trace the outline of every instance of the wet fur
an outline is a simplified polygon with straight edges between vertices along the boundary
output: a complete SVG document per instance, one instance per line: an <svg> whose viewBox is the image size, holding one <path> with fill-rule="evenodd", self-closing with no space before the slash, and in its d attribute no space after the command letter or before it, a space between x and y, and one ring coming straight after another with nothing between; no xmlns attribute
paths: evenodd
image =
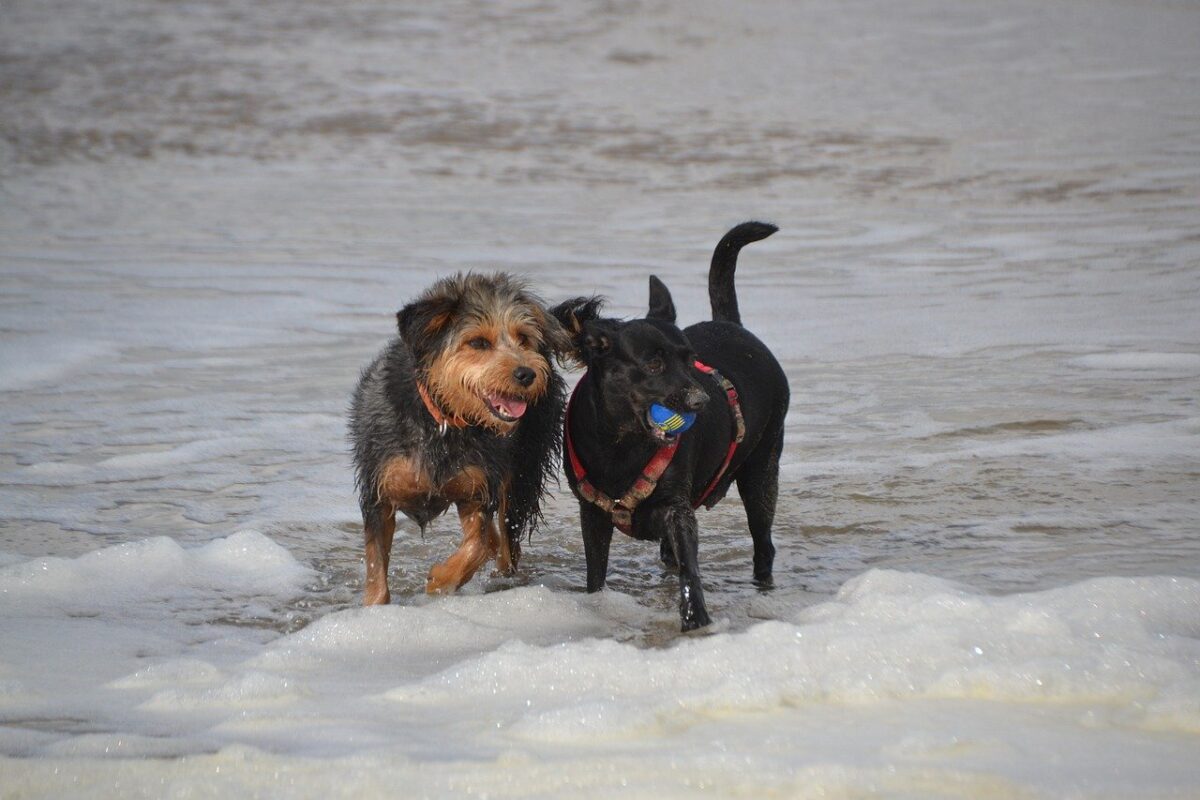
<svg viewBox="0 0 1200 800"><path fill-rule="evenodd" d="M632 536L660 542L662 559L679 570L681 624L685 631L709 624L698 567L698 529L692 505L720 469L734 432L726 393L716 380L692 367L696 358L715 368L737 387L747 432L723 478L704 504L711 508L736 480L754 543L754 578L761 585L771 584L774 554L771 533L777 498L778 472L789 393L786 376L766 346L741 325L733 277L740 247L775 233L775 226L749 221L730 230L715 249L708 279L713 319L681 330L675 325L676 311L667 286L651 275L648 317L629 321L601 317L599 298L577 298L558 305L552 311L572 337L575 359L587 368L573 402L569 421L573 443L593 485L613 498L623 495L661 444L644 418L651 403L697 411L696 423L681 436L676 454L653 493L634 510ZM568 469L568 482L579 499L586 560L588 592L604 588L613 523L607 514L580 496L575 475Z"/></svg>
<svg viewBox="0 0 1200 800"><path fill-rule="evenodd" d="M363 372L352 399L349 424L367 551L368 582L365 603L389 602L386 576L396 511L403 512L424 529L431 520L456 504L465 538L450 573L435 577L438 566L431 570L429 591L450 591L470 579L481 557L498 557L500 569L515 569L522 538L529 536L541 520L540 501L557 465L564 394L563 380L552 367L552 357L568 345L561 327L545 310L541 301L510 275L458 275L439 281L397 314L399 334ZM481 396L489 392L525 397L528 410L513 424L492 415ZM433 403L452 422L443 429L434 419L418 392L418 382L427 387ZM516 367L526 367L535 373L529 388L522 386L512 378ZM493 344L485 350L469 344L483 337ZM498 525L502 542L487 539Z"/></svg>

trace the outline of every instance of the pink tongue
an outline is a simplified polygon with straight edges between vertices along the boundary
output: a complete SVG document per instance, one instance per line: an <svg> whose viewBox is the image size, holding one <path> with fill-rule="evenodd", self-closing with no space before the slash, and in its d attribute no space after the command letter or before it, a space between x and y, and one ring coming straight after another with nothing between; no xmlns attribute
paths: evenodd
<svg viewBox="0 0 1200 800"><path fill-rule="evenodd" d="M496 396L491 399L495 406L510 417L515 418L521 417L525 412L527 408L526 401L516 398L508 398L500 396Z"/></svg>

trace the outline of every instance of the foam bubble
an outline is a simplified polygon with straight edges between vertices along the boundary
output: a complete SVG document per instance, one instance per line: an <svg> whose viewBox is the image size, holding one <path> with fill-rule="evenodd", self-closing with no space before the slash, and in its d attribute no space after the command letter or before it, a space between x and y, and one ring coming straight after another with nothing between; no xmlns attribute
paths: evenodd
<svg viewBox="0 0 1200 800"><path fill-rule="evenodd" d="M203 742L186 736L171 737L159 736L145 736L127 733L96 733L85 734L51 743L42 750L43 755L49 757L78 759L118 758L125 759L160 759L184 757L204 747Z"/></svg>
<svg viewBox="0 0 1200 800"><path fill-rule="evenodd" d="M1081 368L1103 370L1143 372L1152 371L1172 371L1192 373L1200 372L1200 354L1176 352L1115 352L1091 354L1070 359L1067 363L1072 366Z"/></svg>
<svg viewBox="0 0 1200 800"><path fill-rule="evenodd" d="M1168 578L1100 579L1046 592L994 598L931 576L872 570L844 586L833 600L797 612L792 621L763 622L744 632L683 640L664 650L645 650L610 640L547 647L512 642L407 688L390 691L388 699L436 706L491 702L518 734L538 736L547 729L562 737L632 734L653 725L679 725L699 715L769 711L815 703L867 705L927 699L1106 704L1123 707L1153 705L1154 713L1129 711L1144 724L1190 730L1200 719L1185 705L1166 715L1155 700L1187 693L1197 678L1196 656L1200 634L1200 581Z"/></svg>
<svg viewBox="0 0 1200 800"><path fill-rule="evenodd" d="M187 685L213 684L222 678L222 672L216 666L198 659L182 658L158 662L117 680L110 682L107 686L117 689L155 689Z"/></svg>
<svg viewBox="0 0 1200 800"><path fill-rule="evenodd" d="M261 672L250 671L221 683L217 686L204 688L177 688L160 690L138 707L145 710L168 713L199 710L210 711L223 708L252 709L292 704L298 700L302 691L293 680Z"/></svg>
<svg viewBox="0 0 1200 800"><path fill-rule="evenodd" d="M368 662L386 652L390 668L402 673L421 674L432 663L441 663L497 647L515 639L539 643L566 641L608 634L615 625L633 624L645 619L646 611L626 596L615 593L583 598L555 592L541 585L479 595L463 595L433 599L414 606L395 605L345 610L324 616L298 632L275 642L251 662L256 666L276 669Z"/></svg>
<svg viewBox="0 0 1200 800"><path fill-rule="evenodd" d="M48 336L32 335L18 338L6 336L4 348L0 349L0 392L19 390L46 384L57 384L77 372L111 356L117 348L103 342L92 340L76 340Z"/></svg>
<svg viewBox="0 0 1200 800"><path fill-rule="evenodd" d="M186 549L164 536L111 546L74 558L42 557L0 567L0 594L11 609L21 608L38 612L50 609L76 609L88 611L175 597L185 590L232 593L244 597L268 595L295 596L314 573L299 563L287 550L257 531L246 530L197 548Z"/></svg>

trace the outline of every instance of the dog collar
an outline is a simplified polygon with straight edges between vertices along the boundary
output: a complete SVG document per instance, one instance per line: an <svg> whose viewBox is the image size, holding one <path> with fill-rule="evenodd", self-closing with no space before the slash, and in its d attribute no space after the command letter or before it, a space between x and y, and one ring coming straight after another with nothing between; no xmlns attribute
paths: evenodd
<svg viewBox="0 0 1200 800"><path fill-rule="evenodd" d="M582 380L575 387L567 406L564 424L564 436L568 458L579 496L608 513L612 519L614 526L627 535L633 534L632 515L638 504L655 492L658 481L671 462L679 445L679 436L656 451L628 491L615 501L587 479L587 472L576 451L570 429L571 411ZM696 369L713 377L725 390L734 423L734 433L722 465L699 497L692 502L693 509L703 505L716 488L727 471L738 445L745 439L745 425L736 388L715 369L697 360L693 363Z"/></svg>
<svg viewBox="0 0 1200 800"><path fill-rule="evenodd" d="M468 421L456 415L448 417L436 406L424 384L417 381L416 385L420 396L427 410L439 428L440 432L444 435L448 426L460 429L468 426Z"/></svg>

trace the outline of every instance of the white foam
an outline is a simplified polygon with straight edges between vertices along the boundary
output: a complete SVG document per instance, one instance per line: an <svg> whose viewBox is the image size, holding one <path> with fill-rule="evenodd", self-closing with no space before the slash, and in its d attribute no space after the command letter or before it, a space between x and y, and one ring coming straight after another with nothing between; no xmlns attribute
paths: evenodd
<svg viewBox="0 0 1200 800"><path fill-rule="evenodd" d="M51 610L94 612L98 609L116 609L175 598L182 592L192 591L229 593L242 597L266 596L289 597L297 594L314 573L297 562L289 552L259 532L247 530L190 550L164 536L107 547L76 558L42 557L0 567L0 595L9 609L45 614Z"/></svg>
<svg viewBox="0 0 1200 800"><path fill-rule="evenodd" d="M90 759L165 759L187 757L203 747L203 741L185 737L147 736L125 733L93 733L55 742L46 746L43 752L45 756L75 760Z"/></svg>
<svg viewBox="0 0 1200 800"><path fill-rule="evenodd" d="M49 384L61 384L69 377L82 370L100 366L114 354L116 348L110 344L92 339L75 339L42 335L19 337L5 336L4 348L0 348L0 392L18 390Z"/></svg>
<svg viewBox="0 0 1200 800"><path fill-rule="evenodd" d="M200 710L211 711L222 708L243 710L294 704L299 698L302 690L296 686L294 681L274 675L250 671L212 687L200 688L176 688L160 690L138 707L150 711L167 713Z"/></svg>
<svg viewBox="0 0 1200 800"><path fill-rule="evenodd" d="M326 615L300 632L276 642L250 663L259 668L282 669L301 667L311 668L336 662L362 669L364 662L376 661L382 651L388 653L389 669L397 673L418 675L427 672L431 664L449 662L517 640L534 643L558 642L608 634L647 623L654 615L618 592L580 598L561 594L542 587L519 587L507 591L434 600L417 606L391 606L348 610Z"/></svg>
<svg viewBox="0 0 1200 800"><path fill-rule="evenodd" d="M1108 707L1126 723L1189 732L1200 722L1192 704L1176 705L1168 699L1188 695L1200 677L1200 581L1170 578L1100 579L1042 593L992 598L940 579L909 573L871 571L845 585L834 600L796 612L793 622L766 622L743 632L682 641L665 650L646 650L608 640L547 647L511 643L411 686L389 692L389 700L443 709L489 703L497 720L519 736L551 740L660 734L714 715L779 711L820 703L876 705L918 700L999 701L1017 703L1091 703Z"/></svg>
<svg viewBox="0 0 1200 800"><path fill-rule="evenodd" d="M1176 578L1101 578L1041 592L1000 596L918 573L872 570L850 581L824 603L783 594L771 604L776 618L741 631L679 638L658 649L619 641L633 631L678 624L672 612L651 611L616 591L580 596L537 586L326 614L302 630L255 646L253 630L232 629L221 639L190 643L196 629L145 613L146 601L168 613L177 600L161 599L155 575L140 589L116 593L112 586L131 580L130 560L141 560L161 572L184 563L186 584L222 596L252 578L218 575L254 557L285 593L304 572L276 545L248 531L200 548L175 548L157 540L52 563L40 558L4 569L4 587L39 605L3 605L4 663L5 706L27 717L85 715L104 719L112 732L70 736L8 731L0 741L7 751L68 760L189 755L224 748L215 762L188 757L186 765L221 763L241 790L254 784L260 769L275 771L354 754L364 775L450 758L481 792L498 791L505 773L476 772L477 765L508 757L523 761L521 791L538 784L531 774L550 758L575 782L594 779L599 763L628 763L630 787L680 787L667 764L721 742L711 757L759 763L753 784L765 788L785 774L816 770L827 789L835 763L852 786L869 780L880 759L900 767L898 786L917 780L923 764L953 771L982 762L991 781L1022 774L1030 739L1043 736L1048 723L1084 748L1065 760L1072 770L1089 770L1091 753L1145 748L1156 737L1189 737L1200 728L1200 581ZM98 617L72 620L37 618L49 609L79 607L72 579L97 597ZM712 761L687 766L694 779L732 789ZM403 779L430 792L440 779L419 769ZM115 622L125 609L146 621L126 629ZM1167 783L1186 780L1191 762L1183 760ZM134 781L149 780L154 771L138 768ZM1124 786L1144 771L1120 773Z"/></svg>
<svg viewBox="0 0 1200 800"><path fill-rule="evenodd" d="M1114 353L1098 353L1072 358L1066 363L1075 367L1102 370L1143 372L1166 371L1194 374L1200 371L1200 354L1177 352L1116 352Z"/></svg>
<svg viewBox="0 0 1200 800"><path fill-rule="evenodd" d="M1129 468L1144 468L1149 465L1165 464L1186 465L1194 463L1200 444L1200 417L1189 417L1161 422L1119 425L1086 431L1074 431L1051 435L978 445L969 449L970 454L993 457L1028 456L1046 458L1068 459L1087 463L1091 469L1103 470Z"/></svg>
<svg viewBox="0 0 1200 800"><path fill-rule="evenodd" d="M136 672L109 683L109 687L117 689L158 689L183 685L206 685L215 683L222 678L222 672L212 664L198 659L182 658L158 662Z"/></svg>
<svg viewBox="0 0 1200 800"><path fill-rule="evenodd" d="M191 463L250 449L253 445L260 444L262 440L248 437L224 437L191 442L163 450L115 456L101 461L95 466L100 469L112 469L134 471L157 471L163 467Z"/></svg>

